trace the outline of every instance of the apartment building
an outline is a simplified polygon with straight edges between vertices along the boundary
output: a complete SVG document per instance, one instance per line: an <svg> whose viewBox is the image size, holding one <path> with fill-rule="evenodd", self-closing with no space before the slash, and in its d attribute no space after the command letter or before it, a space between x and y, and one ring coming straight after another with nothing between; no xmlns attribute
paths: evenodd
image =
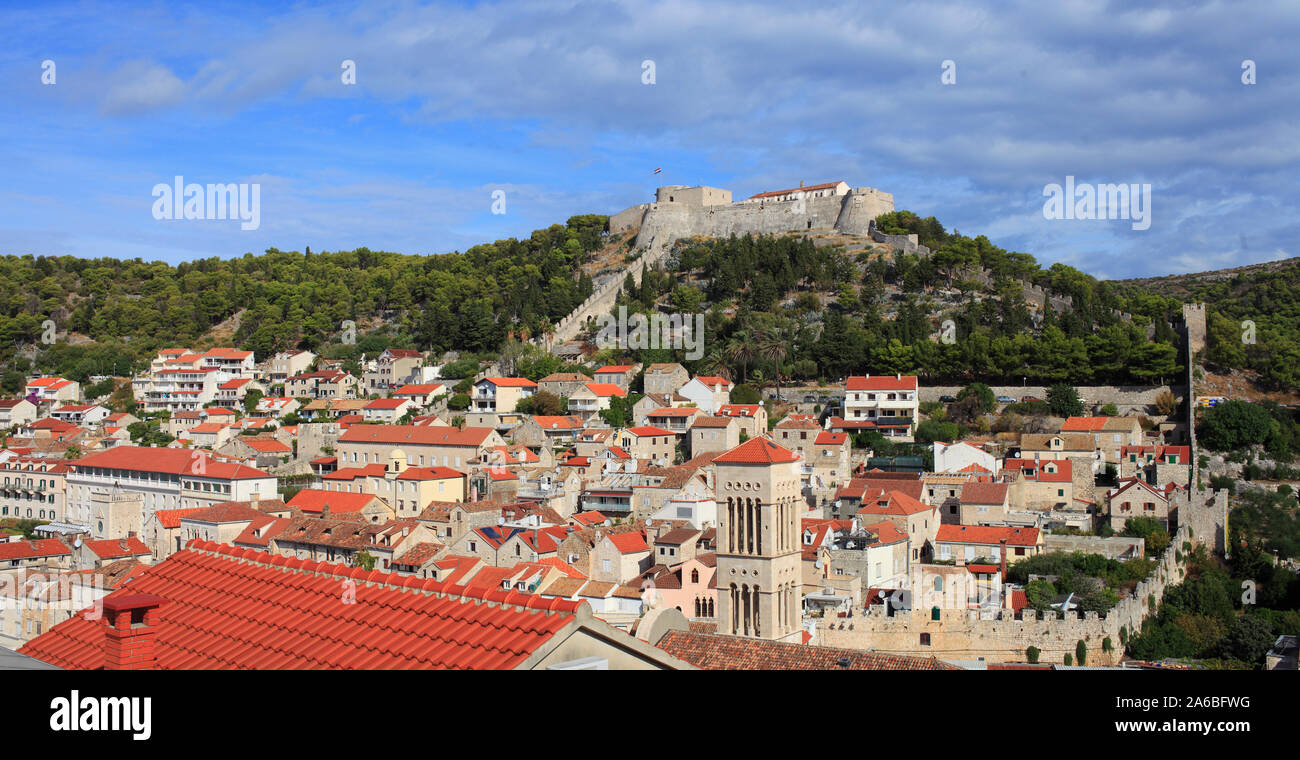
<svg viewBox="0 0 1300 760"><path fill-rule="evenodd" d="M348 373L338 369L328 369L298 375L288 378L285 383L285 395L293 398L336 399L347 399L356 398L358 391L358 379Z"/></svg>
<svg viewBox="0 0 1300 760"><path fill-rule="evenodd" d="M733 383L725 378L713 376L697 376L682 386L677 392L709 415L714 415L722 405L730 404L730 394L734 387Z"/></svg>
<svg viewBox="0 0 1300 760"><path fill-rule="evenodd" d="M649 394L657 394L670 395L675 393L690 380L689 372L680 363L653 363L647 368L643 377L644 393Z"/></svg>
<svg viewBox="0 0 1300 760"><path fill-rule="evenodd" d="M424 362L424 355L419 350L390 348L383 351L373 362L368 362L362 376L362 383L364 395L386 395L393 390L408 383L419 382L423 379L418 371Z"/></svg>
<svg viewBox="0 0 1300 760"><path fill-rule="evenodd" d="M919 390L917 377L899 375L892 376L855 376L847 378L845 386L844 420L848 422L873 421L879 426L886 421L908 423L904 435L895 435L900 441L911 442L915 429L915 424L919 411Z"/></svg>
<svg viewBox="0 0 1300 760"><path fill-rule="evenodd" d="M49 406L60 402L69 403L75 403L81 400L81 388L78 382L59 377L35 377L27 380L23 396L40 406Z"/></svg>
<svg viewBox="0 0 1300 760"><path fill-rule="evenodd" d="M101 522L92 519L96 512L92 503L97 495L108 493L123 494L137 498L142 514L132 522L140 528L156 510L211 506L224 501L277 498L277 478L253 467L220 461L204 452L179 448L156 448L132 446L117 446L67 463L66 484L67 501L64 521L89 528L96 537L113 538Z"/></svg>
<svg viewBox="0 0 1300 760"><path fill-rule="evenodd" d="M56 521L63 521L66 510L66 477L70 460L17 456L0 463L0 517Z"/></svg>
<svg viewBox="0 0 1300 760"><path fill-rule="evenodd" d="M507 377L486 377L474 384L470 408L472 412L505 414L515 412L517 403L533 395L537 392L537 383L525 378Z"/></svg>
<svg viewBox="0 0 1300 760"><path fill-rule="evenodd" d="M623 398L627 396L627 390L617 385L609 383L586 383L570 396L568 408L569 412L589 419L603 410L609 409L614 398Z"/></svg>
<svg viewBox="0 0 1300 760"><path fill-rule="evenodd" d="M416 467L449 467L468 474L492 448L506 445L505 440L493 428L437 426L353 425L339 435L336 451L339 468L392 462L394 449L398 450L409 465Z"/></svg>
<svg viewBox="0 0 1300 760"><path fill-rule="evenodd" d="M0 430L22 426L37 420L37 406L30 401L25 399L0 399Z"/></svg>
<svg viewBox="0 0 1300 760"><path fill-rule="evenodd" d="M144 376L133 378L132 387L134 399L145 412L163 412L194 411L217 400L217 387L227 379L223 377L221 371L214 367L185 367L160 369Z"/></svg>
<svg viewBox="0 0 1300 760"><path fill-rule="evenodd" d="M344 467L321 477L322 485L321 490L375 495L391 507L397 518L418 517L431 502L463 501L467 497L466 474L448 467L411 467L400 449L392 449L387 464L370 464L359 467Z"/></svg>
<svg viewBox="0 0 1300 760"><path fill-rule="evenodd" d="M302 350L279 351L271 357L266 376L267 382L272 385L282 385L291 377L307 373L318 356L310 351Z"/></svg>

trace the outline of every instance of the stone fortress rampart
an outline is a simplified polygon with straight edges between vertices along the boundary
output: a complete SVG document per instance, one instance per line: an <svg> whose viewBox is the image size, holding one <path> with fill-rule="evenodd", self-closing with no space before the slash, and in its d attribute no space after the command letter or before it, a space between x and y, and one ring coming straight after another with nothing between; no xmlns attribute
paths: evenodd
<svg viewBox="0 0 1300 760"><path fill-rule="evenodd" d="M1133 592L1104 614L1070 612L1059 618L1057 612L1040 613L1026 607L1018 618L1010 609L939 609L937 620L931 604L929 579L923 575L914 585L912 611L897 611L890 617L876 607L848 618L827 618L816 623L811 644L895 654L931 654L942 659L1001 661L1024 661L1028 647L1038 648L1041 662L1063 663L1066 653L1074 657L1079 640L1085 643L1088 665L1116 665L1124 649L1123 639L1141 631L1142 623L1164 596L1165 587L1182 582L1188 557L1183 546L1192 541L1193 533L1186 525L1174 532L1173 540L1151 575L1137 584Z"/></svg>
<svg viewBox="0 0 1300 760"><path fill-rule="evenodd" d="M889 235L878 230L874 219L895 209L893 195L870 187L849 188L841 183L836 190L824 185L803 192L802 186L774 198L756 197L734 202L730 190L707 186L692 187L673 185L657 188L655 202L635 205L609 217L610 234L638 230L634 248L642 254L629 269L637 285L645 269L662 264L676 240L697 236L723 238L733 235L779 234L816 229L832 229L841 234L860 237L890 246L898 252L927 257L933 252L919 242L917 235ZM540 341L549 346L573 339L590 320L611 311L623 283L619 277L602 283L587 300L556 325L551 335ZM1050 308L1059 313L1073 308L1072 298L1023 280L1017 280L1026 301L1040 310ZM980 268L969 268L956 274L959 279L975 281L987 288L994 286L993 272ZM1121 321L1132 322L1132 315L1113 309L1112 314ZM1154 334L1154 326L1147 325L1148 338Z"/></svg>

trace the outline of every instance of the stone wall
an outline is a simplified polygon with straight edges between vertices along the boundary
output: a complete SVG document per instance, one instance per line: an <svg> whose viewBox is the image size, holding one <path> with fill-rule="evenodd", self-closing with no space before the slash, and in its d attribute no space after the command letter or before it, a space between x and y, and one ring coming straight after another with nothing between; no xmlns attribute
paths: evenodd
<svg viewBox="0 0 1300 760"><path fill-rule="evenodd" d="M1180 386L1163 385L1159 386L1076 386L1079 395L1091 405L1115 404L1121 415L1130 410L1144 412L1154 405L1157 397L1163 392L1171 392L1181 400L1186 390ZM996 396L1007 396L1018 400L1026 396L1032 396L1046 400L1047 386L989 386ZM963 386L923 386L919 388L920 401L938 401L942 395L956 396Z"/></svg>
<svg viewBox="0 0 1300 760"><path fill-rule="evenodd" d="M1115 559L1145 556L1144 539L1119 536L1105 538L1096 536L1057 534L1043 534L1044 552L1060 551L1067 552L1079 552L1102 555L1110 559Z"/></svg>
<svg viewBox="0 0 1300 760"><path fill-rule="evenodd" d="M988 661L1025 661L1028 646L1040 649L1040 662L1062 663L1066 653L1074 656L1078 640L1083 640L1088 651L1088 665L1116 664L1124 649L1120 637L1121 627L1130 635L1140 630L1144 619L1155 611L1150 603L1153 597L1157 605L1167 586L1182 581L1186 559L1179 549L1189 538L1187 527L1180 527L1152 575L1137 584L1135 591L1102 616L1095 612L1068 615L1058 620L1055 613L1040 614L1026 608L1019 620L1007 609L986 611L943 608L939 620L933 620L931 611L922 598L914 610L889 617L878 611L849 618L830 618L814 627L812 644L896 654L924 654L946 659L975 659L983 656ZM1112 652L1103 652L1103 640L1111 639ZM922 633L929 634L928 644L921 644Z"/></svg>

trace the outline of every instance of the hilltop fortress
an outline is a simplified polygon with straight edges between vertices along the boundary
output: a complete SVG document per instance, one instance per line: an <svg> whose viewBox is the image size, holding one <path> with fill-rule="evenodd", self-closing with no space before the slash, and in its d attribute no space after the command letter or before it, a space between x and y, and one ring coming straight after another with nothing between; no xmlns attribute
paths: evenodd
<svg viewBox="0 0 1300 760"><path fill-rule="evenodd" d="M735 203L730 190L713 187L664 186L657 189L655 202L636 205L609 217L609 233L616 234L639 228L634 247L641 254L628 269L638 286L644 271L665 261L675 240L696 236L719 237L783 233L800 230L831 229L846 234L884 239L871 224L877 216L894 210L893 195L868 187L852 188L842 181L761 193ZM621 277L613 277L596 287L592 294L545 335L533 340L549 349L573 338L595 318L611 312L623 282ZM910 252L929 253L918 247L915 235L892 241Z"/></svg>
<svg viewBox="0 0 1300 760"><path fill-rule="evenodd" d="M677 239L699 235L710 237L752 234L771 234L818 228L832 228L844 234L868 236L872 219L894 210L893 195L868 187L852 188L843 181L762 193L735 203L730 190L712 187L667 186L658 188L655 202L633 206L611 217L609 225L612 234L640 227L636 245L654 260Z"/></svg>

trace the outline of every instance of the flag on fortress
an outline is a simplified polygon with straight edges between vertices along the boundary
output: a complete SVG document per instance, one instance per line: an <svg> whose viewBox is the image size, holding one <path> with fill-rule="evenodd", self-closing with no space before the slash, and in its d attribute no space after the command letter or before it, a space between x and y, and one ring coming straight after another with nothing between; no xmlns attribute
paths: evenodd
<svg viewBox="0 0 1300 760"><path fill-rule="evenodd" d="M654 174L658 174L661 173L662 169L660 168L656 168L653 172Z"/></svg>

